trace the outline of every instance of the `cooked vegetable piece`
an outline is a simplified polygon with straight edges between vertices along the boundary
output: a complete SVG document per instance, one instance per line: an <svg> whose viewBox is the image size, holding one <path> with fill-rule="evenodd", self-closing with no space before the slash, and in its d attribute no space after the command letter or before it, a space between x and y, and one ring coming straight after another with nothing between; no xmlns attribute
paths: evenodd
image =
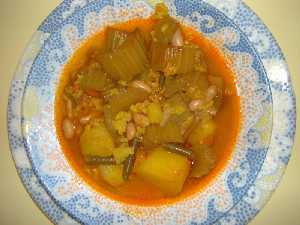
<svg viewBox="0 0 300 225"><path fill-rule="evenodd" d="M173 121L169 121L163 128L162 126L162 138L161 143L174 142L182 143L183 141L182 135L181 134L179 125L177 124Z"/></svg>
<svg viewBox="0 0 300 225"><path fill-rule="evenodd" d="M144 91L145 90L139 88L135 88L129 87L127 91L123 93L118 94L112 97L111 98L109 104L111 107L111 111L114 119L118 112L123 111L127 111L130 107L130 106L139 102L143 102L148 97L149 93L150 92Z"/></svg>
<svg viewBox="0 0 300 225"><path fill-rule="evenodd" d="M192 72L190 73L182 74L175 76L168 76L166 79L164 96L168 98L169 98L174 95L180 93L185 93L184 97L188 102L191 98L192 99L204 98L206 93L207 88L209 87L209 83L205 74L202 74L198 72Z"/></svg>
<svg viewBox="0 0 300 225"><path fill-rule="evenodd" d="M159 79L159 85L160 89L163 89L165 85L166 78L162 72L160 72Z"/></svg>
<svg viewBox="0 0 300 225"><path fill-rule="evenodd" d="M119 144L118 143L119 136L113 125L113 122L114 116L112 112L111 107L110 105L105 105L103 110L104 114L104 123L108 131L113 138L115 145Z"/></svg>
<svg viewBox="0 0 300 225"><path fill-rule="evenodd" d="M85 90L93 90L100 91L104 90L105 86L109 84L110 82L107 76L103 71L101 65L98 63L91 63L86 71L83 71L83 74L79 82L80 87Z"/></svg>
<svg viewBox="0 0 300 225"><path fill-rule="evenodd" d="M134 150L136 152L140 146L142 142L142 139L139 137L135 137L132 142L132 147Z"/></svg>
<svg viewBox="0 0 300 225"><path fill-rule="evenodd" d="M135 157L135 155L131 154L126 158L126 159L124 163L124 166L122 175L124 180L127 181L134 167Z"/></svg>
<svg viewBox="0 0 300 225"><path fill-rule="evenodd" d="M173 36L171 44L173 45L171 46L180 46L180 47L184 45L183 35L181 30L182 29L178 28Z"/></svg>
<svg viewBox="0 0 300 225"><path fill-rule="evenodd" d="M114 157L112 156L101 157L97 156L91 156L87 155L86 157L85 155L85 161L87 164L94 165L100 165L98 164L105 165L115 165L116 163L116 161Z"/></svg>
<svg viewBox="0 0 300 225"><path fill-rule="evenodd" d="M152 51L151 64L154 71L162 71L167 76L177 74L183 74L195 71L196 57L200 50L193 46L182 46L182 47L163 45L164 44L155 43L152 47Z"/></svg>
<svg viewBox="0 0 300 225"><path fill-rule="evenodd" d="M150 103L148 106L147 110L147 114L151 124L152 123L160 124L161 120L162 122L163 115L162 110L160 104L156 103Z"/></svg>
<svg viewBox="0 0 300 225"><path fill-rule="evenodd" d="M112 138L108 131L103 123L103 122L96 121L91 123L87 125L86 126L80 138L80 144L81 150L83 155L98 156L102 157L106 156L110 156L112 155L112 151L114 147L114 143Z"/></svg>
<svg viewBox="0 0 300 225"><path fill-rule="evenodd" d="M163 3L158 3L157 5L156 3L155 10L155 11L153 15L153 18L157 19L161 19L168 16L169 15L167 6Z"/></svg>
<svg viewBox="0 0 300 225"><path fill-rule="evenodd" d="M180 131L180 127L173 121L168 121L165 126L162 127L158 125L151 125L147 127L145 132L144 139L144 144L146 149L150 149L159 145L163 143L174 142L183 143L183 139Z"/></svg>
<svg viewBox="0 0 300 225"><path fill-rule="evenodd" d="M106 38L105 47L106 51L113 51L120 47L125 41L127 39L128 35L128 33L124 31L119 30L111 27L108 27L106 31Z"/></svg>
<svg viewBox="0 0 300 225"><path fill-rule="evenodd" d="M127 158L130 155L134 154L134 150L133 147L118 147L113 150L113 156L117 164L123 163Z"/></svg>
<svg viewBox="0 0 300 225"><path fill-rule="evenodd" d="M178 154L182 155L191 159L195 158L194 157L194 154L192 150L187 148L183 145L180 143L167 143L162 146L168 150L168 151Z"/></svg>
<svg viewBox="0 0 300 225"><path fill-rule="evenodd" d="M193 151L195 156L194 160L194 164L193 164L190 176L192 177L199 178L206 175L214 168L216 160L216 157L213 152L210 148L204 145L193 146Z"/></svg>
<svg viewBox="0 0 300 225"><path fill-rule="evenodd" d="M215 122L211 119L207 119L209 120L203 120L199 122L197 126L193 129L188 139L188 142L194 146L196 146L204 144L211 144L212 139L214 135L216 129L216 125Z"/></svg>
<svg viewBox="0 0 300 225"><path fill-rule="evenodd" d="M123 179L127 181L134 168L136 159L136 152L139 147L141 143L141 142L140 138L134 138L132 142L132 153L128 155L124 163L123 174Z"/></svg>
<svg viewBox="0 0 300 225"><path fill-rule="evenodd" d="M148 156L144 161L140 162L136 170L139 177L156 186L162 190L167 196L173 196L179 194L188 175L190 168L190 162L186 157L172 153L168 152L163 148L157 148L152 150Z"/></svg>
<svg viewBox="0 0 300 225"><path fill-rule="evenodd" d="M136 32L131 33L123 44L119 48L112 52L105 53L101 59L102 65L105 71L110 75L111 75L114 80L120 80L129 81L133 79L137 75L141 74L147 69L148 61L146 53L145 44L142 36L138 30L134 31Z"/></svg>
<svg viewBox="0 0 300 225"><path fill-rule="evenodd" d="M191 72L193 73L180 74L182 75L178 76L178 82L180 82L184 88L185 90L192 89L191 91L194 91L198 89L200 91L205 92L209 86L209 82L207 78L206 74L205 74L198 72Z"/></svg>
<svg viewBox="0 0 300 225"><path fill-rule="evenodd" d="M141 89L150 93L152 90L150 86L144 81L140 80L137 80L133 81L131 84L130 82L130 87L137 88L137 89Z"/></svg>
<svg viewBox="0 0 300 225"><path fill-rule="evenodd" d="M135 138L135 137L137 133L137 129L134 123L133 122L129 122L128 124L127 122L126 133L126 137L128 141L130 141Z"/></svg>
<svg viewBox="0 0 300 225"><path fill-rule="evenodd" d="M99 168L100 174L104 181L105 181L112 186L117 187L121 185L125 182L122 176L123 166L124 165L100 165Z"/></svg>
<svg viewBox="0 0 300 225"><path fill-rule="evenodd" d="M197 51L195 55L195 70L198 72L202 73L206 73L208 69L208 67L204 58L202 51Z"/></svg>
<svg viewBox="0 0 300 225"><path fill-rule="evenodd" d="M160 145L162 137L161 138L162 132L162 127L159 127L161 126L154 124L156 125L151 125L147 127L144 135L143 142L144 145L146 149L151 149Z"/></svg>
<svg viewBox="0 0 300 225"><path fill-rule="evenodd" d="M64 138L70 139L74 137L75 133L75 127L73 123L72 123L70 119L67 118L63 120L62 128L64 136L66 137Z"/></svg>
<svg viewBox="0 0 300 225"><path fill-rule="evenodd" d="M174 94L172 97L166 100L165 108L170 111L171 114L180 115L185 112L188 111L188 106L184 100L183 95L181 94Z"/></svg>
<svg viewBox="0 0 300 225"><path fill-rule="evenodd" d="M185 127L185 129L181 131L183 132L182 135L185 143L188 143L188 138L189 138L191 134L198 125L199 123L199 117L197 116L193 116L193 118L189 125L190 126Z"/></svg>
<svg viewBox="0 0 300 225"><path fill-rule="evenodd" d="M179 126L181 134L184 134L187 130L192 124L194 121L194 115L190 111L186 111L179 115L174 114L176 115L171 115L169 119L173 121L173 122Z"/></svg>
<svg viewBox="0 0 300 225"><path fill-rule="evenodd" d="M177 93L182 91L184 88L184 86L177 77L178 76L167 76L165 80L165 87L164 96L168 98L169 98L173 95Z"/></svg>
<svg viewBox="0 0 300 225"><path fill-rule="evenodd" d="M138 149L135 154L135 161L133 171L136 175L136 170L139 166L139 164L143 162L147 157L147 151L146 151L143 149Z"/></svg>
<svg viewBox="0 0 300 225"><path fill-rule="evenodd" d="M154 44L155 43L170 44L172 41L173 37L179 26L178 22L174 19L168 16L165 16L165 17L157 21L157 22L153 27L151 33Z"/></svg>
<svg viewBox="0 0 300 225"><path fill-rule="evenodd" d="M144 43L146 50L148 50L150 47L152 43L152 37L150 33L149 32L145 32L139 28L136 28L136 32L139 32L140 36L140 38L142 38L141 42L142 41L144 41ZM146 51L146 54L149 59L149 52L150 51Z"/></svg>

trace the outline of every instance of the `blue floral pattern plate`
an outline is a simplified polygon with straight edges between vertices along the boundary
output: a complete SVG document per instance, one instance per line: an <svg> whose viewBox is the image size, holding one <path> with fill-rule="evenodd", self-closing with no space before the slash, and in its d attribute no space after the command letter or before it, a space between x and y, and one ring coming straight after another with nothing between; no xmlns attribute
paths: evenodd
<svg viewBox="0 0 300 225"><path fill-rule="evenodd" d="M8 110L8 127L11 150L19 174L27 190L44 213L56 224L234 224L246 224L259 212L277 186L290 158L295 131L296 111L295 99L286 62L280 49L268 30L252 11L240 0L211 0L201 1L165 0L171 14L183 23L193 27L202 33L223 51L236 75L237 84L241 99L242 125L233 154L225 169L203 191L174 204L155 207L142 207L135 205L129 205L111 200L91 188L74 172L65 158L60 147L55 133L54 118L54 97L60 74L66 62L82 41L106 25L135 18L149 17L157 0L72 0L65 0L48 17L33 36L23 55L12 82Z"/></svg>

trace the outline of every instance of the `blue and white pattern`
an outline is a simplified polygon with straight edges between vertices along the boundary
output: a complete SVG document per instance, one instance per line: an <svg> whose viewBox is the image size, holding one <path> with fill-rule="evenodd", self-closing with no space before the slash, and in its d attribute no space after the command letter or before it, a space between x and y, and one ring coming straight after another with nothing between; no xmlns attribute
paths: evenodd
<svg viewBox="0 0 300 225"><path fill-rule="evenodd" d="M157 0L140 1L134 0L66 0L54 10L38 29L24 53L11 86L8 111L8 128L11 148L17 169L28 192L46 215L56 224L198 224L246 224L257 214L267 201L278 184L290 157L295 132L296 110L295 98L286 63L282 53L269 31L250 9L239 0L217 0L195 1L173 0L165 1L174 16L184 23L193 26L207 36L214 44L220 48L232 63L232 67L237 77L237 82L241 98L243 122L236 147L232 158L222 173L204 191L173 205L157 207L139 207L113 201L94 191L81 180L70 167L60 148L54 130L54 96L59 76L65 63L82 41L105 25L134 18L146 17L150 15Z"/></svg>

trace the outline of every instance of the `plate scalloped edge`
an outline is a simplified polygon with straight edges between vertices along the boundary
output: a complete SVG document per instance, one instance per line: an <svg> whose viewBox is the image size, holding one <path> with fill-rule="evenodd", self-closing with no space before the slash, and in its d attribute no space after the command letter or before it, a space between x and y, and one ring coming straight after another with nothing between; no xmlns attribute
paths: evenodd
<svg viewBox="0 0 300 225"><path fill-rule="evenodd" d="M221 0L207 0L206 2L216 7L232 20L236 24L247 34L251 42L258 52L266 69L271 86L273 98L273 112L274 118L279 118L273 120L274 131L271 138L270 147L262 169L259 174L258 178L246 196L228 213L216 224L245 224L253 218L265 204L279 183L290 157L295 133L296 119L296 104L292 86L286 62L280 49L273 37L266 27L260 20L245 4L238 0L229 0L225 3ZM33 199L44 213L48 216L51 221L57 224L74 224L78 223L68 216L49 196L39 183L33 172L25 150L21 148L23 141L21 127L21 109L23 90L24 85L32 64L41 47L51 32L59 26L59 20L63 17L67 18L70 15L79 7L83 7L88 1L74 1L66 0L57 7L43 23L38 30L33 36L22 57L11 84L11 87L8 106L8 128L11 151L19 174L27 190ZM244 17L239 17L241 13Z"/></svg>

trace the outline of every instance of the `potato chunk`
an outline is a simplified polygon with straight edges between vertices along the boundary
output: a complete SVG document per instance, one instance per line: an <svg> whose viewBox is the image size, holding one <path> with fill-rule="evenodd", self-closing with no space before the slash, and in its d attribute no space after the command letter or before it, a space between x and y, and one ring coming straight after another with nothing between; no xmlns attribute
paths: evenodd
<svg viewBox="0 0 300 225"><path fill-rule="evenodd" d="M80 138L80 144L81 150L83 155L98 156L103 157L112 155L112 153L114 146L113 140L111 136L107 130L103 122L94 122L92 123L87 125L84 130Z"/></svg>
<svg viewBox="0 0 300 225"><path fill-rule="evenodd" d="M167 196L174 196L180 193L183 187L185 181L189 173L190 168L190 164L189 160L185 157L177 154L168 152L163 148L156 148L148 155L146 159L139 164L136 171L139 177L152 184L158 187Z"/></svg>
<svg viewBox="0 0 300 225"><path fill-rule="evenodd" d="M113 151L113 155L115 159L117 164L119 164L125 161L126 159L129 155L133 155L134 153L134 149L132 147L128 147L124 146L126 147L119 147L114 149Z"/></svg>
<svg viewBox="0 0 300 225"><path fill-rule="evenodd" d="M112 186L116 187L122 185L124 182L122 175L123 167L123 165L100 165L99 168L100 174L103 180L105 181Z"/></svg>

